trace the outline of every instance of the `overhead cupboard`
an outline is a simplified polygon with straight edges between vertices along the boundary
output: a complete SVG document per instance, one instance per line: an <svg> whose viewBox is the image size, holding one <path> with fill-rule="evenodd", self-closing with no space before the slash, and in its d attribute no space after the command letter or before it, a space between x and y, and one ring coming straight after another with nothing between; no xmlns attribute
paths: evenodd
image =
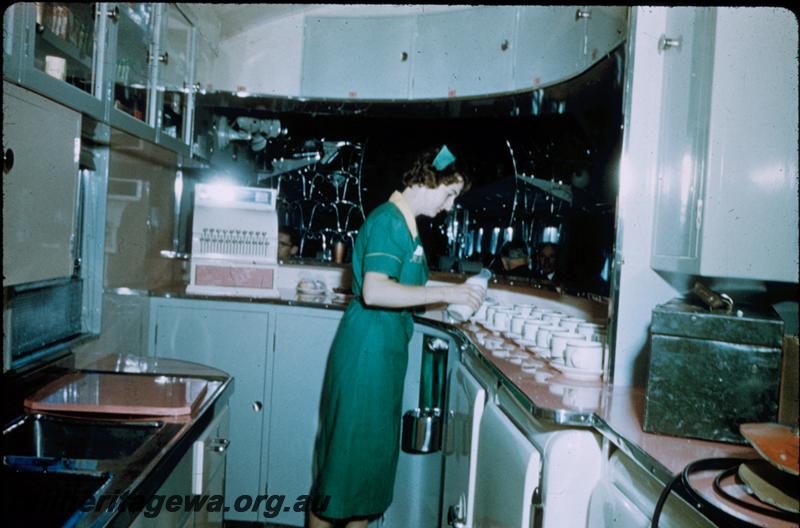
<svg viewBox="0 0 800 528"><path fill-rule="evenodd" d="M200 79L208 75L208 68L195 69L195 56L201 56L205 65L214 52L207 40L201 37L187 14L188 8L179 4L155 3L29 3L16 3L4 11L4 77L42 95L76 110L99 123L105 123L137 137L163 146L188 158L192 135L194 95L202 85ZM96 139L108 141L107 134Z"/></svg>
<svg viewBox="0 0 800 528"><path fill-rule="evenodd" d="M301 95L307 97L370 99L422 99L472 96L532 89L559 82L574 76L591 66L624 40L627 26L627 8L592 6L498 6L478 7L415 15L371 16L306 16L304 23Z"/></svg>
<svg viewBox="0 0 800 528"><path fill-rule="evenodd" d="M797 231L798 203L797 117L798 113L797 20L783 9L754 9L674 7L667 10L666 27L657 47L643 51L653 58L650 64L662 69L662 98L656 197L651 262L653 269L711 277L736 278L798 283L798 249Z"/></svg>

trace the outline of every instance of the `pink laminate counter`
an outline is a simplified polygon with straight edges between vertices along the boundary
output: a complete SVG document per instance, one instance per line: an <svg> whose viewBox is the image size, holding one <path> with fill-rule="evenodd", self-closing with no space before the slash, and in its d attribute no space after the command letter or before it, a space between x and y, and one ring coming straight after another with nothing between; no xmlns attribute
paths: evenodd
<svg viewBox="0 0 800 528"><path fill-rule="evenodd" d="M643 432L642 419L644 407L644 390L640 388L616 387L601 381L581 381L569 379L546 363L534 372L527 372L507 358L493 356L489 349L479 344L466 324L459 327L472 344L483 362L488 364L511 384L509 388L519 393L529 401L531 413L565 425L593 427L621 450L636 460L657 479L666 484L690 462L708 458L736 457L759 459L758 454L749 446L675 437ZM781 528L796 526L798 524L753 513L729 503L723 503L716 497L712 487L713 479L701 472L693 483L705 498L740 518L758 526ZM514 344L509 339L506 344Z"/></svg>

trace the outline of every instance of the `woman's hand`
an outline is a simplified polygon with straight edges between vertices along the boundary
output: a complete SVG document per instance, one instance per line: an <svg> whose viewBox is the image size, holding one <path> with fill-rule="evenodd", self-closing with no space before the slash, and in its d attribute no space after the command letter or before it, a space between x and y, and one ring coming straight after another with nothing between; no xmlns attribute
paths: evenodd
<svg viewBox="0 0 800 528"><path fill-rule="evenodd" d="M448 288L447 297L446 301L450 304L455 304L468 305L473 312L477 310L483 302L485 295L485 288L476 284L464 283L459 285Z"/></svg>

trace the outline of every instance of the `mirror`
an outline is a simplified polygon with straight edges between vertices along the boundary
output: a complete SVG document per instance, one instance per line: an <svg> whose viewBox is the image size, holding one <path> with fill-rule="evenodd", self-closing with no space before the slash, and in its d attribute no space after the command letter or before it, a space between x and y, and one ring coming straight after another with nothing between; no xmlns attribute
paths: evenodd
<svg viewBox="0 0 800 528"><path fill-rule="evenodd" d="M608 296L610 265L613 255L617 164L621 149L623 44L577 78L534 91L478 99L358 103L234 97L216 93L198 97L198 122L211 122L201 143L215 146L204 178L223 170L238 174L239 184L279 187L284 208L281 217L283 228L293 233L301 259L332 260L331 244L341 240L346 246L344 261L348 263L352 242L364 217L399 188L402 174L418 150L443 143L466 165L472 187L460 197L452 212L432 219L417 219L431 271L472 273L489 266L501 281L561 287L569 291ZM249 131L253 120L280 120L279 132L257 141ZM343 208L359 213L350 217Z"/></svg>

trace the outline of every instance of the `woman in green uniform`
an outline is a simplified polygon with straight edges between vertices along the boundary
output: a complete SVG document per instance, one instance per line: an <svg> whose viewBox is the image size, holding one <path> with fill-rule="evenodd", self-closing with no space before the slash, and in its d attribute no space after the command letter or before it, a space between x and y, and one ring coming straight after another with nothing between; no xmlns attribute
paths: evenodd
<svg viewBox="0 0 800 528"><path fill-rule="evenodd" d="M407 364L407 347L413 331L413 319L407 308L440 302L466 304L477 310L485 292L480 286L469 284L440 287L425 286L428 274L426 258L418 236L415 216L433 217L452 208L455 199L464 189L466 180L446 145L423 153L403 176L404 191L393 193L389 201L376 208L361 227L353 248L353 300L344 314L330 352L321 400L320 427L315 448L313 503L309 518L311 528L329 528L335 520L346 520L347 528L366 527L369 519L382 515L391 503L399 450L402 393Z"/></svg>

